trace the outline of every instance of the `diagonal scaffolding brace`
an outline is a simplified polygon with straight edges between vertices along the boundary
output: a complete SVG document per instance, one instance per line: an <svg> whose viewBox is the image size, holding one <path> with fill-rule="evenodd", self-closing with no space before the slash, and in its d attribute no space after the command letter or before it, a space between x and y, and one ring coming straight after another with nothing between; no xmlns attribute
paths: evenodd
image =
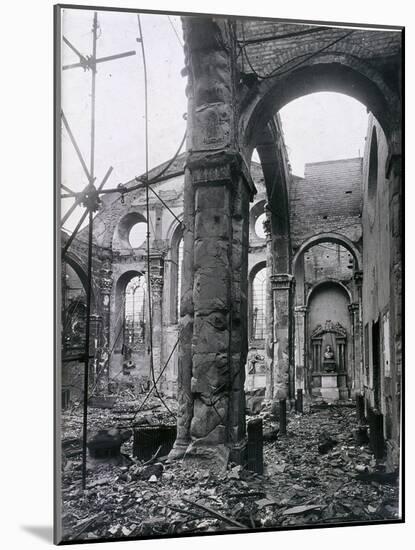
<svg viewBox="0 0 415 550"><path fill-rule="evenodd" d="M82 488L86 489L86 466L87 444L89 379L90 371L90 346L91 338L90 327L92 288L92 250L93 228L93 214L99 207L101 194L119 192L121 196L138 188L145 188L146 192L147 224L147 269L149 301L150 367L153 383L150 393L153 391L171 414L175 416L164 401L157 388L157 384L167 365L177 345L176 343L166 364L156 380L153 362L152 321L150 263L149 197L150 190L168 209L179 223L182 223L157 193L150 185L157 182L170 167L180 153L186 138L186 132L175 155L159 173L149 181L148 152L148 94L146 61L140 17L137 15L140 36L136 39L141 46L144 75L145 99L145 132L146 174L141 180L136 177L138 184L128 188L121 184L115 189L103 189L113 169L109 168L98 188L95 185L95 139L96 81L97 65L106 62L128 57L137 54L133 50L103 57L97 57L98 21L97 12L94 12L92 31L92 55L84 55L63 35L63 42L78 56L79 62L63 66L62 70L80 68L91 71L90 149L89 169L65 115L62 110L61 115L62 120L88 181L87 185L81 193L76 193L67 187L61 186L67 193L64 198L74 197L74 203L62 219L62 225L66 222L77 206L81 204L85 206L85 210L68 240L62 252L62 260L66 256L73 241L87 216L89 217L88 233L87 278L86 292L87 298L85 351L83 355L84 365L83 423L82 446Z"/></svg>

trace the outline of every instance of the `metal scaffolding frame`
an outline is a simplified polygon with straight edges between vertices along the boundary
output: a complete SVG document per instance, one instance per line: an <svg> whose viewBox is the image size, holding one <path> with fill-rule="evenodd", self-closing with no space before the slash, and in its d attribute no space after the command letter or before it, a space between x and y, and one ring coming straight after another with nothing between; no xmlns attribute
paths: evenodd
<svg viewBox="0 0 415 550"><path fill-rule="evenodd" d="M145 102L145 175L135 178L138 184L128 187L123 183L112 189L103 189L114 168L110 166L101 182L96 187L95 164L95 141L96 81L97 65L102 63L136 55L136 51L129 51L104 57L97 57L97 48L98 14L94 11L92 31L92 55L83 55L64 35L61 40L79 57L79 62L62 66L62 70L81 68L91 72L90 150L89 169L86 163L63 110L61 110L61 119L88 181L86 187L79 193L72 190L64 185L60 185L66 193L61 194L61 198L73 198L74 202L61 221L61 228L79 205L85 206L85 210L65 245L60 259L64 260L73 241L85 220L88 216L88 238L86 300L86 321L84 354L79 357L84 363L82 458L82 488L86 489L86 468L89 384L90 344L90 330L92 283L92 251L93 229L93 215L99 208L101 202L100 195L112 193L120 193L122 201L125 194L144 187L146 194L147 231L147 284L149 311L150 355L150 367L152 378L152 385L145 399L135 414L134 418L142 408L153 391L162 402L171 415L175 416L164 401L157 388L157 384L168 364L178 344L178 339L157 379L155 378L153 360L151 293L150 262L149 190L150 190L171 213L178 222L182 223L151 186L151 184L157 183L168 170L179 154L185 142L185 134L175 154L167 164L156 176L149 180L148 149L148 90L146 58L140 17L137 13L137 19L139 34L137 42L141 44L141 50L143 63Z"/></svg>

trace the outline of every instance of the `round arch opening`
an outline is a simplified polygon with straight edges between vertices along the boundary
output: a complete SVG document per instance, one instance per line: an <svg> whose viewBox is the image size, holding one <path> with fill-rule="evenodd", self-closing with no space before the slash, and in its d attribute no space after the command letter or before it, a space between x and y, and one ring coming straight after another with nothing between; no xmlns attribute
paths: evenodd
<svg viewBox="0 0 415 550"><path fill-rule="evenodd" d="M127 250L139 248L144 245L146 239L147 225L146 218L138 212L130 212L121 218L118 224L117 229L114 235L114 248L129 249Z"/></svg>
<svg viewBox="0 0 415 550"><path fill-rule="evenodd" d="M354 263L354 269L361 270L361 255L355 244L346 237L342 235L333 233L326 233L311 237L302 244L295 254L293 260L293 272L295 273L297 266L297 262L302 255L306 254L308 250L317 245L322 245L325 243L333 243L338 244L347 250L352 256Z"/></svg>
<svg viewBox="0 0 415 550"><path fill-rule="evenodd" d="M334 92L345 95L355 99L364 105L374 115L388 138L392 130L392 123L393 119L392 106L395 98L380 76L369 72L368 68L359 60L345 54L335 54L331 53L322 56L309 65L293 71L282 78L262 81L251 99L251 106L241 118L241 130L245 137L245 142L247 149L247 158L251 157L253 148L257 145L258 138L269 121L285 106L294 100L318 92Z"/></svg>

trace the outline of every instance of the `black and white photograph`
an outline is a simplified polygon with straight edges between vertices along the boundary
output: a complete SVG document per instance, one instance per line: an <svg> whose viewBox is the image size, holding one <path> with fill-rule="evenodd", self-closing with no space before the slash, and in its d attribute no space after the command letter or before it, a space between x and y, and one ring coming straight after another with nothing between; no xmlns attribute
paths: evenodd
<svg viewBox="0 0 415 550"><path fill-rule="evenodd" d="M54 6L55 220L55 454L54 543L65 544L366 525L403 522L404 282L404 63L404 27L377 24L279 18L277 5L274 17L245 16L182 12L160 12L118 7L60 5Z"/></svg>

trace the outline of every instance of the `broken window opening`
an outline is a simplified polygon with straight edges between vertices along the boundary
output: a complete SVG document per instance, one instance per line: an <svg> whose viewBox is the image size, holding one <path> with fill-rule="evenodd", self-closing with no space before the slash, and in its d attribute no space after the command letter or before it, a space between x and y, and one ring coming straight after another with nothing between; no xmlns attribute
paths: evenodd
<svg viewBox="0 0 415 550"><path fill-rule="evenodd" d="M252 287L252 339L257 340L261 340L265 338L265 312L266 290L266 268L264 267L258 271L253 280Z"/></svg>
<svg viewBox="0 0 415 550"><path fill-rule="evenodd" d="M144 275L139 275L132 278L126 287L125 292L124 334L124 357L129 358L132 352L144 349L145 341L146 315L146 283Z"/></svg>

